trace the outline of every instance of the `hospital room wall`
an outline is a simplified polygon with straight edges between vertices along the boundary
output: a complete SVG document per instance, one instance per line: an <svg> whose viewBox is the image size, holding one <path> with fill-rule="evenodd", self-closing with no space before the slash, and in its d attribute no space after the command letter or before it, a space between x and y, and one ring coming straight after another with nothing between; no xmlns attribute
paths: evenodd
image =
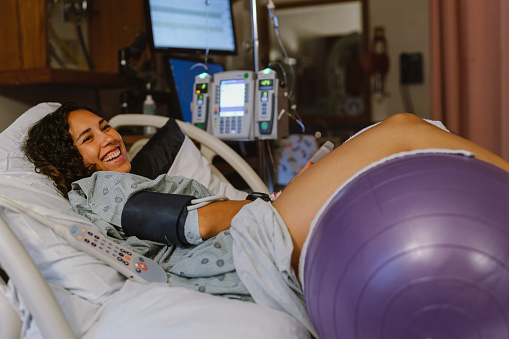
<svg viewBox="0 0 509 339"><path fill-rule="evenodd" d="M388 51L390 62L390 67L386 81L386 90L388 94L383 96L376 94L372 94L372 121L381 121L393 114L406 111L403 102L400 86L400 76L399 59L401 53L422 53L423 83L407 85L414 108L414 113L423 118L430 118L431 114L430 83L430 50L429 0L369 0L369 8L370 38L373 34L374 27L383 26L388 43Z"/></svg>
<svg viewBox="0 0 509 339"><path fill-rule="evenodd" d="M19 116L28 109L42 102L59 102L72 101L86 104L93 109L97 109L96 105L100 103L102 109L111 110L113 106L118 106L118 94L114 91L110 89L95 90L93 87L63 84L37 84L33 85L22 85L0 86L0 131L2 131L12 123Z"/></svg>

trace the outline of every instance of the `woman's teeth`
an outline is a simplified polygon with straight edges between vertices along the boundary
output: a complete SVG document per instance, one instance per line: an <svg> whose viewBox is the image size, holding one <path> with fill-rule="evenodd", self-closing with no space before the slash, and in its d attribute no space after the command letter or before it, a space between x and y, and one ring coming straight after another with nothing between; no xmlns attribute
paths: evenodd
<svg viewBox="0 0 509 339"><path fill-rule="evenodd" d="M107 157L103 158L103 160L101 161L107 162L116 158L120 156L121 153L120 150L117 149L117 150L109 154Z"/></svg>

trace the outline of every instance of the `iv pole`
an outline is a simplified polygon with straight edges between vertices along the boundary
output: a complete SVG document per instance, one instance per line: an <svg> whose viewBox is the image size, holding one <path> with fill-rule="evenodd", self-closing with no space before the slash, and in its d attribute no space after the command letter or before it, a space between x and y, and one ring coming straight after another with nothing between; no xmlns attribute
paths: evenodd
<svg viewBox="0 0 509 339"><path fill-rule="evenodd" d="M256 0L251 0L251 7L252 19L251 17L252 23L252 32L254 60L254 71L256 74L259 70L259 48L258 29L257 8Z"/></svg>
<svg viewBox="0 0 509 339"><path fill-rule="evenodd" d="M254 72L258 74L259 68L259 49L258 28L257 9L257 5L256 0L251 0L251 17L252 35L253 45L254 67ZM259 174L262 180L268 187L270 192L273 190L273 186L272 182L269 182L267 171L265 167L266 161L266 154L265 154L267 143L265 140L258 140L257 142L258 156Z"/></svg>

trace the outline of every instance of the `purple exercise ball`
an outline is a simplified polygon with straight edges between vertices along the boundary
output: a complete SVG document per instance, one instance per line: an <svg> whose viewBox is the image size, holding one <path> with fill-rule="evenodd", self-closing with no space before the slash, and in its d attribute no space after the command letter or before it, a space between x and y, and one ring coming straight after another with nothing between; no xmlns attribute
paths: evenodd
<svg viewBox="0 0 509 339"><path fill-rule="evenodd" d="M368 170L352 181L333 198L319 218L310 239L304 267L304 292L310 318L320 338L373 339L488 339L509 338L509 173L485 162L467 156L448 154L419 154L393 159Z"/></svg>

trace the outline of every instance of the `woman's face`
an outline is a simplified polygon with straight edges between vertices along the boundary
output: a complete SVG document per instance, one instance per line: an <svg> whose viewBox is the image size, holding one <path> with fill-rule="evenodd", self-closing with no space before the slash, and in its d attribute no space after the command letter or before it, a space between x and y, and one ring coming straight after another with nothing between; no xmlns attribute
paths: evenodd
<svg viewBox="0 0 509 339"><path fill-rule="evenodd" d="M106 171L129 172L131 168L127 155L125 146L119 133L115 130L102 118L86 110L77 110L70 113L68 117L69 131L86 165L95 163L97 170Z"/></svg>

